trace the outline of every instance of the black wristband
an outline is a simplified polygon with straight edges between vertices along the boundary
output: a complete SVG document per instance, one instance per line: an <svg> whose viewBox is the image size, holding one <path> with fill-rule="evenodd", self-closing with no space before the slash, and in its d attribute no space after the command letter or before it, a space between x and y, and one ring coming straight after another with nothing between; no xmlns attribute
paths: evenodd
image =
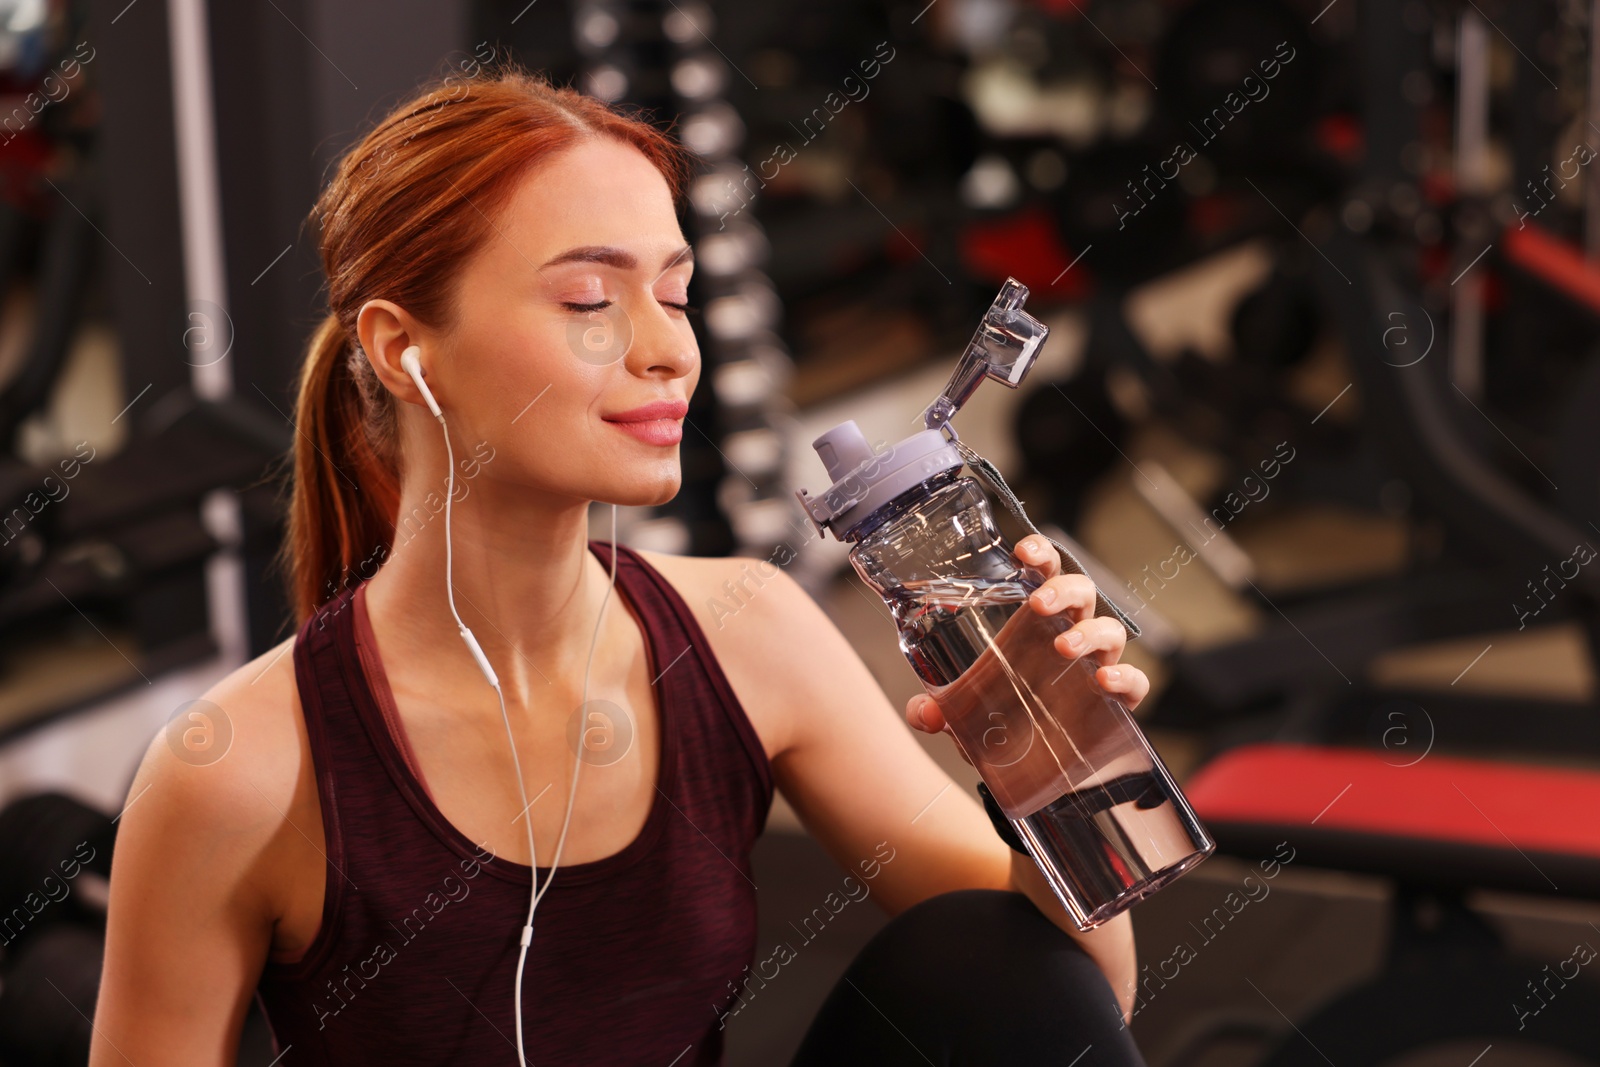
<svg viewBox="0 0 1600 1067"><path fill-rule="evenodd" d="M1030 855L1022 841L1000 807L985 783L980 781L977 786L977 790L982 800L985 809L998 835L1011 849L1026 856Z"/></svg>

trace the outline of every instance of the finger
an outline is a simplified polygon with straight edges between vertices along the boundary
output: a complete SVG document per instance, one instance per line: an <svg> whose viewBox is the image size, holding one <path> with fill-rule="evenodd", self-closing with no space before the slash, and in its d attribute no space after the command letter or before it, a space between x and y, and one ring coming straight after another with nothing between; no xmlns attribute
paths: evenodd
<svg viewBox="0 0 1600 1067"><path fill-rule="evenodd" d="M1124 664L1117 664L1113 666L1100 666L1096 672L1096 680L1106 690L1116 695L1129 710L1133 710L1149 693L1151 686L1149 678L1141 669Z"/></svg>
<svg viewBox="0 0 1600 1067"><path fill-rule="evenodd" d="M1127 636L1124 627L1116 619L1108 617L1092 617L1078 622L1072 628L1057 635L1054 640L1054 646L1064 656L1075 659L1092 653L1099 665L1109 666L1117 662L1125 648Z"/></svg>
<svg viewBox="0 0 1600 1067"><path fill-rule="evenodd" d="M1093 616L1096 604L1096 589L1091 579L1084 575L1074 573L1052 576L1030 593L1029 602L1038 613L1047 615L1065 612L1072 620L1084 620Z"/></svg>
<svg viewBox="0 0 1600 1067"><path fill-rule="evenodd" d="M908 701L906 715L908 724L914 728L925 732L936 733L945 729L946 722L936 702L924 693L913 697Z"/></svg>
<svg viewBox="0 0 1600 1067"><path fill-rule="evenodd" d="M1020 540L1014 548L1013 555L1024 563L1042 570L1048 578L1060 573L1060 558L1058 550L1043 535L1030 535Z"/></svg>

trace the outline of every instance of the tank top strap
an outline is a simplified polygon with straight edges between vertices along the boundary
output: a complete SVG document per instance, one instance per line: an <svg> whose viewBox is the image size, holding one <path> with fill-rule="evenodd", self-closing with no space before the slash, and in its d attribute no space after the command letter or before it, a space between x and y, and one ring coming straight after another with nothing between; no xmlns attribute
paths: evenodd
<svg viewBox="0 0 1600 1067"><path fill-rule="evenodd" d="M271 964L270 968L299 973L316 966L333 943L332 934L354 883L351 877L348 845L350 817L354 816L345 794L360 792L351 787L383 760L364 723L362 709L365 696L362 679L347 670L353 660L353 602L360 585L347 587L315 611L300 628L293 653L297 687L308 738L323 825L323 850L327 865L320 930L309 951L293 964Z"/></svg>
<svg viewBox="0 0 1600 1067"><path fill-rule="evenodd" d="M660 571L629 545L618 543L617 580L648 626L656 628L656 644L661 650L661 662L656 666L664 704L677 710L684 751L698 754L700 765L712 765L712 759L730 759L745 765L751 785L747 799L759 820L744 829L752 839L763 831L772 805L774 783L770 763L758 735L713 652L703 630L685 600ZM611 562L609 541L590 540L589 546L609 571ZM728 804L726 791L718 793L715 803Z"/></svg>

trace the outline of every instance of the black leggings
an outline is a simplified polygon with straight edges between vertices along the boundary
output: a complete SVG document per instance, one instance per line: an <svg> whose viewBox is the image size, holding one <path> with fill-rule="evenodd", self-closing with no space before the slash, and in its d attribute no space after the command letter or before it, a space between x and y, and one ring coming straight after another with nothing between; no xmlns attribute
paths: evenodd
<svg viewBox="0 0 1600 1067"><path fill-rule="evenodd" d="M1146 1067L1120 1015L1113 992L1096 962L1020 893L985 888L946 892L921 902L893 918L862 949L829 994L809 1028L790 1067L1000 1067Z"/></svg>

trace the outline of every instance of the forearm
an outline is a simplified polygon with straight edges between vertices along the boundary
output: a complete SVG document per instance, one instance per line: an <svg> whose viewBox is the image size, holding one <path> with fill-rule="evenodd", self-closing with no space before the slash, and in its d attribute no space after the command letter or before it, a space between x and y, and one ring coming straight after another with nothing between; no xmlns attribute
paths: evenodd
<svg viewBox="0 0 1600 1067"><path fill-rule="evenodd" d="M1089 931L1077 930L1035 863L1029 857L1011 851L1011 888L1026 895L1044 915L1075 940L1100 967L1114 992L1125 1021L1129 1020L1136 994L1137 968L1134 939L1130 913L1125 912Z"/></svg>

